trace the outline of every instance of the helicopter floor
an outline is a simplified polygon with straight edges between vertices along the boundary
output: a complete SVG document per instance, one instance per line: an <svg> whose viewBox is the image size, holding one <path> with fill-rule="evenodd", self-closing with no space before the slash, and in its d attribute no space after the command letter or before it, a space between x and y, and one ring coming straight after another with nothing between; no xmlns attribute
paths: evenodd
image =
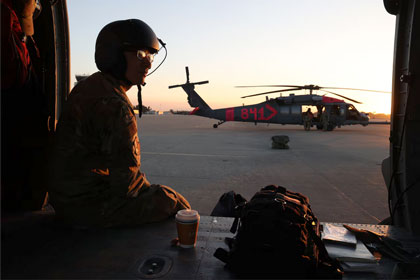
<svg viewBox="0 0 420 280"><path fill-rule="evenodd" d="M185 249L171 245L171 241L176 235L176 228L174 219L170 219L163 222L132 228L108 229L79 229L63 228L54 223L54 216L48 213L35 212L10 220L2 224L2 278L26 278L59 279L63 278L74 279L86 279L90 278L103 279L151 279L155 278L172 279L231 279L236 277L224 268L224 264L213 256L216 249L220 247L227 249L223 238L233 236L229 231L234 218L202 216L199 228L197 246L191 249ZM350 224L351 226L372 231L389 236L401 242L406 250L420 249L420 237L411 236L401 228L391 226L362 224ZM344 279L365 279L369 278L382 279L389 279L396 267L397 261L384 257L377 264L367 263L370 271L345 272ZM405 278L405 274L396 275Z"/></svg>

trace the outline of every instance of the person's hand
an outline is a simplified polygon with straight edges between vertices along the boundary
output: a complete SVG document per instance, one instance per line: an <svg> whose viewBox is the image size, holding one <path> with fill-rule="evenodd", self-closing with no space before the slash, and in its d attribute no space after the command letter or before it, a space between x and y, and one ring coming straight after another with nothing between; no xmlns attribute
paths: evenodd
<svg viewBox="0 0 420 280"><path fill-rule="evenodd" d="M33 17L34 12L36 8L36 4L35 0L16 0L15 7L22 29L25 34L30 36L34 34Z"/></svg>
<svg viewBox="0 0 420 280"><path fill-rule="evenodd" d="M35 0L21 0L22 2L22 8L21 17L24 18L32 18L36 7L36 3Z"/></svg>

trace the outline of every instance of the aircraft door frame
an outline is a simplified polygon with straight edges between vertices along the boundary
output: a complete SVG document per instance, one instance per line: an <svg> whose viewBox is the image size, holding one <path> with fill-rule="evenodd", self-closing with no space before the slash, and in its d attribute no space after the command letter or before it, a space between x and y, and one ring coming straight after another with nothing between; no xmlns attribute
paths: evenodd
<svg viewBox="0 0 420 280"><path fill-rule="evenodd" d="M55 131L55 127L61 113L63 105L69 94L70 88L70 50L67 5L66 0L41 0L42 11L39 17L34 21L35 33L33 37L38 47L40 54L40 61L35 69L47 102L49 116L48 121L47 128L52 136Z"/></svg>

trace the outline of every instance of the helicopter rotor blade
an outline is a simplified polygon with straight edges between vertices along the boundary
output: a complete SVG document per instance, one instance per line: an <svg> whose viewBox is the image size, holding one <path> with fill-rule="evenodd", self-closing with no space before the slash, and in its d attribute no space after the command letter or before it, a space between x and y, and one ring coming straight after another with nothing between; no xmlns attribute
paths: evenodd
<svg viewBox="0 0 420 280"><path fill-rule="evenodd" d="M371 92L386 93L390 93L392 92L384 91L372 90L364 89L348 88L332 87L320 87L320 89L336 89L349 90L366 91Z"/></svg>
<svg viewBox="0 0 420 280"><path fill-rule="evenodd" d="M244 88L261 87L294 87L299 88L302 86L296 85L257 85L255 86L234 86L237 88Z"/></svg>
<svg viewBox="0 0 420 280"><path fill-rule="evenodd" d="M322 89L319 89L322 91L333 94L348 100L358 104L362 104L363 103L358 101L347 97L333 92Z"/></svg>
<svg viewBox="0 0 420 280"><path fill-rule="evenodd" d="M237 88L243 88L262 87L292 87L304 89L315 89L313 90L322 89L336 89L347 90L366 91L370 92L387 93L392 93L388 91L371 90L367 89L348 88L336 87L322 87L314 85L307 85L303 86L297 85L256 85L254 86L234 86Z"/></svg>
<svg viewBox="0 0 420 280"><path fill-rule="evenodd" d="M288 89L280 90L272 91L260 93L244 96L243 96L240 98L245 98L250 97L262 95L275 93L282 92L291 91L298 90L301 88L291 88L293 89Z"/></svg>

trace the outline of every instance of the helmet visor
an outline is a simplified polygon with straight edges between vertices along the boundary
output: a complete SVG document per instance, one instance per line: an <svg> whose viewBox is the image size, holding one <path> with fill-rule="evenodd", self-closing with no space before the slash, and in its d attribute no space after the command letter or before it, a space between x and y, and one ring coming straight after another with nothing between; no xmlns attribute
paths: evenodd
<svg viewBox="0 0 420 280"><path fill-rule="evenodd" d="M150 63L153 63L154 59L154 57L156 53L150 53L149 51L143 50L137 50L136 55L139 60L147 59Z"/></svg>

